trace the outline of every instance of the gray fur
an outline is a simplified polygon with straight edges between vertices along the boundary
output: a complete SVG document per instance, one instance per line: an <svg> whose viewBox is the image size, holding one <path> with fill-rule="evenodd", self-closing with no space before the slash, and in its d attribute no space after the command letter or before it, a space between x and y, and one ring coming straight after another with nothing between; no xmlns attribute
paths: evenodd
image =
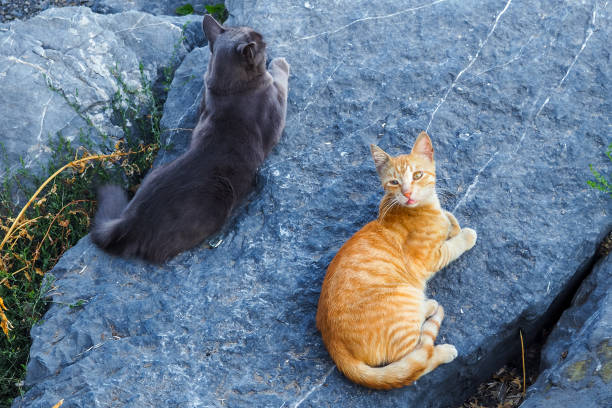
<svg viewBox="0 0 612 408"><path fill-rule="evenodd" d="M207 36L212 54L205 77L206 91L202 102L199 120L193 132L190 147L185 153L169 164L153 170L147 175L133 199L128 204L124 193L116 186L107 186L99 189L99 207L91 234L93 242L108 252L125 257L139 257L155 263L161 263L181 252L196 245L219 231L237 206L252 188L256 171L267 155L279 140L285 124L287 101L289 66L283 58L273 59L266 71L265 45L261 35L246 27L231 28L221 26L207 14L203 20L203 30Z"/></svg>

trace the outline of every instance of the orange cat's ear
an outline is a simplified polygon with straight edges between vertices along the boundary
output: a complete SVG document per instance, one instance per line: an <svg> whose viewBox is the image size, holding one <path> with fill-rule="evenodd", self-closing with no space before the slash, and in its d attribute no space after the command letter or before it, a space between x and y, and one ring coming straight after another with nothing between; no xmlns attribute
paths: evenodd
<svg viewBox="0 0 612 408"><path fill-rule="evenodd" d="M378 173L381 174L381 171L385 168L391 157L379 147L371 143L370 147L371 153Z"/></svg>
<svg viewBox="0 0 612 408"><path fill-rule="evenodd" d="M422 131L418 136L416 140L411 153L414 154L424 155L428 157L430 161L433 161L433 152L434 154L432 143L427 133Z"/></svg>

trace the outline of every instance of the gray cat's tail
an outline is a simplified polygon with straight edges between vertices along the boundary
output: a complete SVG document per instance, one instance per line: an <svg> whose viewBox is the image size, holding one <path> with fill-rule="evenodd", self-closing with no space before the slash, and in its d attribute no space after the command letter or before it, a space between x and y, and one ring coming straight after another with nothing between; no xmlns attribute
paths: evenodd
<svg viewBox="0 0 612 408"><path fill-rule="evenodd" d="M93 227L91 231L91 238L94 243L101 248L108 250L122 238L124 234L124 223L120 215L128 204L128 199L126 194L119 186L111 185L107 185L98 189L98 210L94 220Z"/></svg>

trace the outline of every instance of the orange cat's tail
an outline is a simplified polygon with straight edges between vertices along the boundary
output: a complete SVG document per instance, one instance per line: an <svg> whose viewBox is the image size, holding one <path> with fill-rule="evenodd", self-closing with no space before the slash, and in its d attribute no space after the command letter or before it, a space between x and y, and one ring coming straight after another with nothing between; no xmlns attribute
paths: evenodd
<svg viewBox="0 0 612 408"><path fill-rule="evenodd" d="M458 355L454 346L447 344L434 346L434 341L437 336L441 322L444 315L441 305L437 312L423 324L420 343L414 349L401 359L381 367L373 367L353 357L347 349L335 349L334 359L340 371L353 381L364 386L377 389L385 389L396 388L411 384L420 377L428 373L441 364L450 362Z"/></svg>

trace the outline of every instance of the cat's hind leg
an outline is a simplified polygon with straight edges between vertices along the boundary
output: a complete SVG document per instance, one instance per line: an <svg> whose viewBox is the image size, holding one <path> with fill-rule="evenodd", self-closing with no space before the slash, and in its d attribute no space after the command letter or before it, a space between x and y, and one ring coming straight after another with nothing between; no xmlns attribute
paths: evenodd
<svg viewBox="0 0 612 408"><path fill-rule="evenodd" d="M430 318L426 320L422 327L421 340L419 347L434 348L428 359L426 368L421 375L427 374L438 366L442 364L451 362L457 355L457 350L453 345L445 344L433 346L433 345L438 334L441 323L444 317L444 310L442 306L439 306L434 314Z"/></svg>
<svg viewBox="0 0 612 408"><path fill-rule="evenodd" d="M435 314L439 306L438 302L436 300L432 299L428 299L425 301L424 316L424 320L428 319L429 318Z"/></svg>

